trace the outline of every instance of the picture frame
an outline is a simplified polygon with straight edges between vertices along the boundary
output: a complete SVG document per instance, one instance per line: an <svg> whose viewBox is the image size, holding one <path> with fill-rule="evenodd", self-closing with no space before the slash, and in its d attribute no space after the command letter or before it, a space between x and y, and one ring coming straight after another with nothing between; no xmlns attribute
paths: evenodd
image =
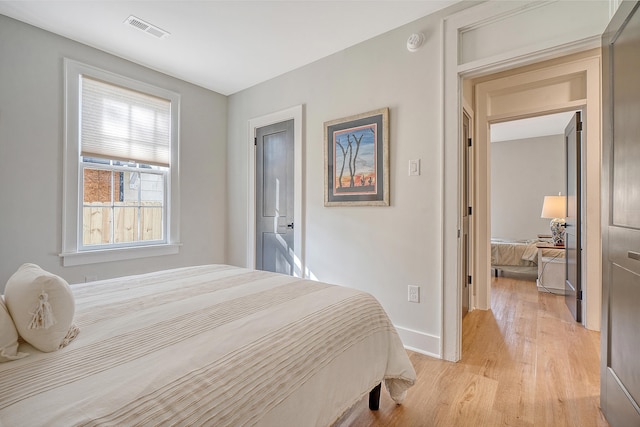
<svg viewBox="0 0 640 427"><path fill-rule="evenodd" d="M388 107L364 113L330 121L324 123L325 161L324 205L328 207L335 206L389 206L389 130Z"/></svg>

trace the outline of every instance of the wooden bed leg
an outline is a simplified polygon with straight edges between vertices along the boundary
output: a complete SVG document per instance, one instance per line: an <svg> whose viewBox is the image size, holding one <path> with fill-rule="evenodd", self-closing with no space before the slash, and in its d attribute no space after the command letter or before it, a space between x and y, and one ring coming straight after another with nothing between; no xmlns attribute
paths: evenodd
<svg viewBox="0 0 640 427"><path fill-rule="evenodd" d="M379 409L380 397L381 387L381 383L380 383L370 391L369 396L369 409L374 411Z"/></svg>

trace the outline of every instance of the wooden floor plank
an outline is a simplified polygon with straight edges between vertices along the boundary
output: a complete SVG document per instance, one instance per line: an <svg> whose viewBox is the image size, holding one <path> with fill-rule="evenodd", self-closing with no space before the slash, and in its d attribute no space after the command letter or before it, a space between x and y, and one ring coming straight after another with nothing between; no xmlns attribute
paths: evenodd
<svg viewBox="0 0 640 427"><path fill-rule="evenodd" d="M565 305L563 296L539 292L534 282L504 277L492 278L492 298L491 311L473 310L463 319L463 335L462 360L457 363L446 362L413 352L408 353L418 375L417 383L408 393L407 398L402 405L395 404L383 390L379 411L369 411L366 399L360 402L336 423L336 427L375 427L504 426L524 427L551 426L608 427L599 407L599 333L587 330L573 320Z"/></svg>

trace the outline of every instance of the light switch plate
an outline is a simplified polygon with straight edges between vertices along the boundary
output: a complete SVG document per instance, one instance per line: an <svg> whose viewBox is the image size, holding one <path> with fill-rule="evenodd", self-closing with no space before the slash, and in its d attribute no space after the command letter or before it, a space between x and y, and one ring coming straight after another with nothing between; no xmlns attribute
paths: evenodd
<svg viewBox="0 0 640 427"><path fill-rule="evenodd" d="M409 176L419 176L420 174L420 159L411 159L409 163Z"/></svg>

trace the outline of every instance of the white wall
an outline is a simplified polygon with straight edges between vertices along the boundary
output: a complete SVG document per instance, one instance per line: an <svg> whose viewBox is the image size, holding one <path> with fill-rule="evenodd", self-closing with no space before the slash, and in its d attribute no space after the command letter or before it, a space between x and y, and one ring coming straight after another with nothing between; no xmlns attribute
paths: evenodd
<svg viewBox="0 0 640 427"><path fill-rule="evenodd" d="M10 276L22 263L32 262L63 277L71 283L82 282L86 275L96 275L100 279L188 265L225 261L226 179L226 97L153 71L105 53L0 15L0 284L0 292ZM139 259L131 261L94 264L77 267L62 267L58 255L61 251L62 169L64 111L63 104L63 57L79 61L177 92L181 94L181 241L183 245L177 255Z"/></svg>
<svg viewBox="0 0 640 427"><path fill-rule="evenodd" d="M541 137L491 143L491 233L493 238L533 239L539 234L550 234L550 220L541 218L542 203L545 195L557 195L559 191L564 193L565 181L564 135L554 135Z"/></svg>

